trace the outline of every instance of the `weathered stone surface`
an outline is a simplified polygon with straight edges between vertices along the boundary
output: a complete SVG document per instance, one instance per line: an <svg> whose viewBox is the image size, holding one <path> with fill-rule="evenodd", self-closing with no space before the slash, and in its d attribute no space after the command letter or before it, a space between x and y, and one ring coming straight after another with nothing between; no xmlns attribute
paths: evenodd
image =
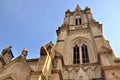
<svg viewBox="0 0 120 80"><path fill-rule="evenodd" d="M66 11L64 21L61 27L58 28L57 33L58 39L57 37L56 45L55 45L51 42L41 47L40 54L40 58L32 59L26 59L27 53L27 49L23 50L20 56L12 60L13 56L11 49L10 50L11 46L3 50L1 55L0 56L0 80L120 80L120 59L115 57L115 56L110 46L109 41L105 40L102 31L102 24L99 24L99 22L95 21L90 10L90 8L86 7L83 11L77 4L77 6L73 12L69 10ZM78 45L77 46L77 47L74 46Z"/></svg>

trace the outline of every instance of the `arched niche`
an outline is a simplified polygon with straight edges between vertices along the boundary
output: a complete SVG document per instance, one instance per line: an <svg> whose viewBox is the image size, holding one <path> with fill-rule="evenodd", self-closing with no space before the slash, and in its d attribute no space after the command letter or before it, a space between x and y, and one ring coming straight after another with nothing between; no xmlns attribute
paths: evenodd
<svg viewBox="0 0 120 80"><path fill-rule="evenodd" d="M68 65L73 65L73 49L75 45L79 46L80 47L84 44L88 47L89 61L89 63L95 63L96 61L97 54L96 56L95 51L93 45L91 41L83 37L77 37L77 38L70 40L72 41L67 42L67 44L65 46L64 53L63 57L64 57L65 64ZM81 62L81 64L82 64L82 63Z"/></svg>

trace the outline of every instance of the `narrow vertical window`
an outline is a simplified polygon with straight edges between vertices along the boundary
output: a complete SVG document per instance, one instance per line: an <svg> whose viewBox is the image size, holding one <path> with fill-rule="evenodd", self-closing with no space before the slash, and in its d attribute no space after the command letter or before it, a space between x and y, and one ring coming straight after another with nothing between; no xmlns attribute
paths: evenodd
<svg viewBox="0 0 120 80"><path fill-rule="evenodd" d="M75 20L75 24L78 25L82 24L82 21L80 16L76 16Z"/></svg>
<svg viewBox="0 0 120 80"><path fill-rule="evenodd" d="M73 49L73 64L79 64L80 62L80 57L79 50L79 46L75 45Z"/></svg>
<svg viewBox="0 0 120 80"><path fill-rule="evenodd" d="M78 25L78 20L76 18L75 21L76 25Z"/></svg>
<svg viewBox="0 0 120 80"><path fill-rule="evenodd" d="M89 63L89 59L87 46L84 44L82 46L82 63Z"/></svg>
<svg viewBox="0 0 120 80"><path fill-rule="evenodd" d="M82 24L81 18L79 18L79 24Z"/></svg>

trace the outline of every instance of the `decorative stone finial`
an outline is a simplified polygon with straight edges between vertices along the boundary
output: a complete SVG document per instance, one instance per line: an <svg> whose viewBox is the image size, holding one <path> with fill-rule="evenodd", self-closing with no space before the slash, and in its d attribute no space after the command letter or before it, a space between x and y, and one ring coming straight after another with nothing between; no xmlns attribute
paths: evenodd
<svg viewBox="0 0 120 80"><path fill-rule="evenodd" d="M87 5L85 8L86 9L90 9Z"/></svg>
<svg viewBox="0 0 120 80"><path fill-rule="evenodd" d="M80 6L78 4L77 7L76 6L75 11L77 11L77 12L81 10Z"/></svg>
<svg viewBox="0 0 120 80"><path fill-rule="evenodd" d="M9 51L12 47L13 46L10 46L2 50L2 53L3 55Z"/></svg>
<svg viewBox="0 0 120 80"><path fill-rule="evenodd" d="M70 13L71 11L69 9L65 12L67 13Z"/></svg>
<svg viewBox="0 0 120 80"><path fill-rule="evenodd" d="M11 46L7 47L10 49L13 47Z"/></svg>
<svg viewBox="0 0 120 80"><path fill-rule="evenodd" d="M25 47L25 50L24 48L21 54L22 57L26 58L28 51Z"/></svg>

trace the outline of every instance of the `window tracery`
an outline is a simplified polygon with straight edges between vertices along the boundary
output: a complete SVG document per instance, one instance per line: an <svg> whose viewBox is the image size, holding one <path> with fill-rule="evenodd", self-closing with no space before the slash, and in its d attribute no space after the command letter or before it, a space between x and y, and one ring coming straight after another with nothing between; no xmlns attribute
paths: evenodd
<svg viewBox="0 0 120 80"><path fill-rule="evenodd" d="M86 45L84 43L81 48L82 48L82 63L89 63L88 50Z"/></svg>
<svg viewBox="0 0 120 80"><path fill-rule="evenodd" d="M80 59L79 50L79 46L75 45L73 52L74 52L73 59L73 63L75 64L79 64L80 63Z"/></svg>
<svg viewBox="0 0 120 80"><path fill-rule="evenodd" d="M87 45L84 44L80 46L76 45L73 47L73 64L79 64L82 63L80 64L85 63L89 63L89 58L88 49Z"/></svg>

